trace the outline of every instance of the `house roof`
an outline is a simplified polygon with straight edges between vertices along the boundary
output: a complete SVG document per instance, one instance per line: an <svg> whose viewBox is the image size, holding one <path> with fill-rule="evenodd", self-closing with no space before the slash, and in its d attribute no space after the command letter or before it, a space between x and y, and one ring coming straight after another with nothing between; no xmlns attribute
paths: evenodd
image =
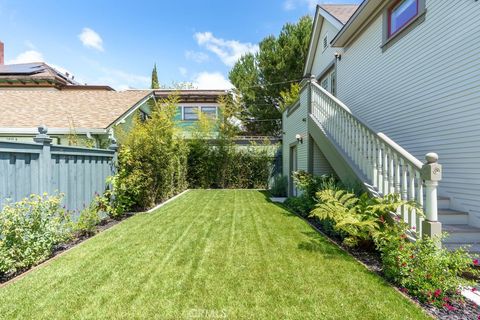
<svg viewBox="0 0 480 320"><path fill-rule="evenodd" d="M225 90L211 90L193 89L183 90L161 89L157 89L153 91L156 98L165 98L173 94L178 94L180 102L189 103L199 102L216 103L219 97L227 95L229 93Z"/></svg>
<svg viewBox="0 0 480 320"><path fill-rule="evenodd" d="M359 7L354 13L351 18L337 34L332 41L332 46L337 47L343 47L353 38L358 34L358 32L366 26L370 18L375 15L378 11L378 9L385 5L385 1L381 0L364 0Z"/></svg>
<svg viewBox="0 0 480 320"><path fill-rule="evenodd" d="M304 73L305 77L310 75L315 55L320 39L319 39L324 19L327 21L337 30L341 30L344 25L355 12L359 6L350 4L326 4L324 5L317 5L317 7L313 24L311 36L307 58L305 62Z"/></svg>
<svg viewBox="0 0 480 320"><path fill-rule="evenodd" d="M0 127L7 128L34 128L42 124L50 128L76 128L106 129L119 118L133 109L150 96L152 90L132 90L128 91L92 90L31 90L25 89L21 90L0 90Z"/></svg>
<svg viewBox="0 0 480 320"><path fill-rule="evenodd" d="M347 22L357 9L360 5L350 4L324 4L319 6L322 8L343 24Z"/></svg>
<svg viewBox="0 0 480 320"><path fill-rule="evenodd" d="M4 87L21 86L25 87L38 86L51 86L62 87L68 85L79 85L71 78L43 62L37 62L35 63L12 64L8 65L0 65L0 86Z"/></svg>

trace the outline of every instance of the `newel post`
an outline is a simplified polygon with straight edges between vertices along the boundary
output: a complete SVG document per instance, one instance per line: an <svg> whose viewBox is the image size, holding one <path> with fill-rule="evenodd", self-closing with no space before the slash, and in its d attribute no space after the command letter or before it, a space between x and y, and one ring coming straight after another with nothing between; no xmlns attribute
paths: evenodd
<svg viewBox="0 0 480 320"><path fill-rule="evenodd" d="M425 219L422 223L422 233L426 236L433 237L441 234L442 230L441 224L438 220L438 207L437 203L438 199L437 192L438 183L442 177L442 166L438 162L438 155L435 153L428 153L425 157L427 162L423 166L421 172L421 177L424 182L426 198L425 199Z"/></svg>
<svg viewBox="0 0 480 320"><path fill-rule="evenodd" d="M116 172L118 157L118 150L119 148L115 139L113 138L111 138L111 143L108 148L108 149L114 151L114 155L113 157L111 167L112 165L112 174L115 174Z"/></svg>
<svg viewBox="0 0 480 320"><path fill-rule="evenodd" d="M51 181L51 147L53 139L48 135L48 129L46 125L42 125L38 127L38 134L32 139L37 143L42 145L42 150L39 157L39 194L52 192L50 183Z"/></svg>

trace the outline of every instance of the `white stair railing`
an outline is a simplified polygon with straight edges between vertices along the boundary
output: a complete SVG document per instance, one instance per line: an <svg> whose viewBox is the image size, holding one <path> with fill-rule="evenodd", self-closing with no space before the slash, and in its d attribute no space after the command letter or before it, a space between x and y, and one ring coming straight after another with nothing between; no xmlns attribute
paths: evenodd
<svg viewBox="0 0 480 320"><path fill-rule="evenodd" d="M306 83L312 90L306 90L310 95L310 114L325 133L344 153L369 186L380 195L392 193L399 193L404 200L416 201L424 209L426 221L413 210L409 211L402 209L398 215L415 231L431 236L441 233L441 225L437 220L437 198L436 189L438 182L441 178L441 166L437 163L438 157L434 152L427 155L427 163L424 164L384 134L376 131L356 116L339 100L314 81L310 81ZM424 202L424 183L427 190Z"/></svg>

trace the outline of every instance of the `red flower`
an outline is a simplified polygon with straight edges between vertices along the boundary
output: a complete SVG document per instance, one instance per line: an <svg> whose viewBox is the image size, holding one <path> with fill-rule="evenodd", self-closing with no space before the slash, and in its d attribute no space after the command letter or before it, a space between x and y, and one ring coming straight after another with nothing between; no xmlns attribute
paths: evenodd
<svg viewBox="0 0 480 320"><path fill-rule="evenodd" d="M476 292L477 290L474 286L471 290L472 292Z"/></svg>
<svg viewBox="0 0 480 320"><path fill-rule="evenodd" d="M453 311L457 309L451 305L447 303L445 303L442 305L450 311Z"/></svg>
<svg viewBox="0 0 480 320"><path fill-rule="evenodd" d="M411 259L415 259L413 258L416 256L412 255L410 257Z"/></svg>
<svg viewBox="0 0 480 320"><path fill-rule="evenodd" d="M435 297L439 297L440 296L442 292L441 289L437 289L436 291L435 289L434 295Z"/></svg>
<svg viewBox="0 0 480 320"><path fill-rule="evenodd" d="M385 223L385 220L383 216L382 217L381 215L379 219L381 223Z"/></svg>
<svg viewBox="0 0 480 320"><path fill-rule="evenodd" d="M403 267L405 267L407 265L406 262L404 262L400 265Z"/></svg>
<svg viewBox="0 0 480 320"><path fill-rule="evenodd" d="M479 260L478 259L474 259L473 262L474 265L477 266L479 265Z"/></svg>

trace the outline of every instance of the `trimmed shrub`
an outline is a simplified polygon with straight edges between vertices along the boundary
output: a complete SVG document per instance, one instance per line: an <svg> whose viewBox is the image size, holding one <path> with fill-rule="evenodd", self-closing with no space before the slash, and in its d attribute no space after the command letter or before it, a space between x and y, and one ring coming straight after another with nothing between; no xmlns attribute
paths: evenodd
<svg viewBox="0 0 480 320"><path fill-rule="evenodd" d="M74 225L73 229L78 235L83 236L91 236L96 233L97 225L101 222L101 218L98 210L98 206L95 200L91 205L82 210L78 219Z"/></svg>

